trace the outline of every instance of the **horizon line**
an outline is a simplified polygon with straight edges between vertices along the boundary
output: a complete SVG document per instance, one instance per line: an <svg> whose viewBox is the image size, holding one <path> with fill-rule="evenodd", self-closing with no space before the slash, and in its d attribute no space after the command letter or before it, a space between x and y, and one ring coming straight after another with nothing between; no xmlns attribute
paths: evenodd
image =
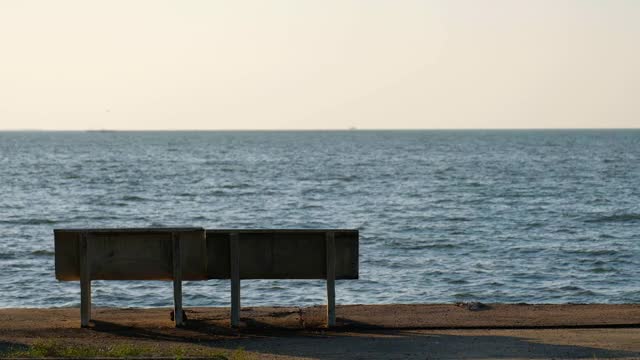
<svg viewBox="0 0 640 360"><path fill-rule="evenodd" d="M253 129L109 129L111 128L98 129L0 129L0 132L320 132L324 131L329 132L334 132L381 131L513 131L552 130L640 130L640 127L587 127L555 128L551 127L511 128L359 128L355 127L351 128L303 129L290 128L282 129L264 129L259 128Z"/></svg>

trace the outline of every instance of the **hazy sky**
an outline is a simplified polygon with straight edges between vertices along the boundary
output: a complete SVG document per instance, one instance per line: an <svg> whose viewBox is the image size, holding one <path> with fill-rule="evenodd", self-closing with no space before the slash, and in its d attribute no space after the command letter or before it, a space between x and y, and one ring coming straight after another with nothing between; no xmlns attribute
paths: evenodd
<svg viewBox="0 0 640 360"><path fill-rule="evenodd" d="M184 1L0 0L0 129L314 129L375 128L519 128L640 127L640 0L464 0L422 1L398 0Z"/></svg>

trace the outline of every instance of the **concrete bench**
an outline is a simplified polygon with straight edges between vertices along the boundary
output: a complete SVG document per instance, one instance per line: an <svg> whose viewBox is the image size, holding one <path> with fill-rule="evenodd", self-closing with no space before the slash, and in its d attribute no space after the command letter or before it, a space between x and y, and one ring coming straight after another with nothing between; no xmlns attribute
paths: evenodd
<svg viewBox="0 0 640 360"><path fill-rule="evenodd" d="M231 326L238 327L240 320L240 279L326 279L327 291L327 326L335 326L335 279L358 279L359 235L357 230L322 229L300 230L205 230L201 228L130 228L126 229L54 229L56 279L63 281L80 281L81 293L81 326L87 327L91 318L91 280L158 280L173 281L175 325L180 326L184 324L182 305L182 280L231 279Z"/></svg>

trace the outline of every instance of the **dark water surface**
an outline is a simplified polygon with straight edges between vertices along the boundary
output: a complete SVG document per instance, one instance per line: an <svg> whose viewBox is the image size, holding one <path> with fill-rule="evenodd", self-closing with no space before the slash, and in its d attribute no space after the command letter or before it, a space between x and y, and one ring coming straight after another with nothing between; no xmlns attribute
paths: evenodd
<svg viewBox="0 0 640 360"><path fill-rule="evenodd" d="M108 133L0 132L0 307L76 306L79 302L79 284L57 282L54 277L52 228L72 227L128 227L190 225L214 228L358 228L361 234L361 280L337 282L337 303L413 303L462 301L505 302L592 302L615 303L640 302L640 130L592 131L356 131L332 132L123 132ZM317 305L324 301L323 281L253 281L242 282L243 305ZM94 303L99 306L166 306L172 303L170 282L97 282L94 287ZM185 305L229 305L229 281L213 281L185 283Z"/></svg>

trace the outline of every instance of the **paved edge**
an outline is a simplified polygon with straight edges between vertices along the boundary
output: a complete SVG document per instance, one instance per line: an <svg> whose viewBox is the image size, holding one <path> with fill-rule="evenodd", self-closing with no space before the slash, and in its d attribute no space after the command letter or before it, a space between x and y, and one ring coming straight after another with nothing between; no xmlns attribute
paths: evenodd
<svg viewBox="0 0 640 360"><path fill-rule="evenodd" d="M385 305L345 305L337 307L337 322L335 330L365 329L526 329L549 328L601 328L640 327L640 304L470 304L389 304ZM308 307L243 307L241 314L241 329L254 329L309 330L326 328L326 306L312 306ZM11 309L0 309L0 318L4 319L0 332L19 330L36 330L79 328L79 308L39 309L15 308ZM92 310L93 325L108 328L126 328L173 327L170 317L171 308L96 308ZM215 307L186 307L187 328L229 328L229 308Z"/></svg>

